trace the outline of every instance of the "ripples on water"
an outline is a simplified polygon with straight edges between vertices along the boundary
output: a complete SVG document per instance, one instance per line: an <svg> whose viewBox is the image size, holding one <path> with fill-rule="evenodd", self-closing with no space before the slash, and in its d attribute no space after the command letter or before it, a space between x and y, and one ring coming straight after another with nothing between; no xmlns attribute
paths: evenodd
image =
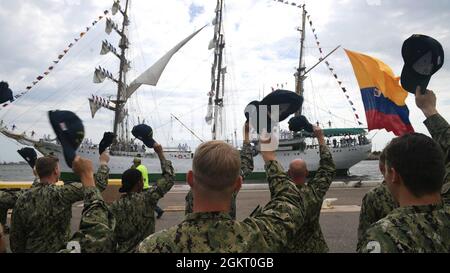
<svg viewBox="0 0 450 273"><path fill-rule="evenodd" d="M368 180L375 181L382 180L382 177L379 171L378 166L378 161L363 161L350 169L350 176L341 177L336 177L335 181L336 180L341 181L351 181ZM33 181L34 177L31 168L27 165L0 165L0 181Z"/></svg>

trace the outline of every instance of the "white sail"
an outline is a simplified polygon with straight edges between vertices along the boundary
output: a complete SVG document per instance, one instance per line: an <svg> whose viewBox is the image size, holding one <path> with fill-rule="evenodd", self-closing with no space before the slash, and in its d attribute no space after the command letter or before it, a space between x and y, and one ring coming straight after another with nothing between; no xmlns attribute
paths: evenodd
<svg viewBox="0 0 450 273"><path fill-rule="evenodd" d="M200 29L192 34L188 37L182 41L165 55L155 63L155 64L133 81L127 89L126 96L127 99L131 97L142 85L147 85L156 86L164 70L171 59L176 53L194 37L202 30L207 26L205 26Z"/></svg>

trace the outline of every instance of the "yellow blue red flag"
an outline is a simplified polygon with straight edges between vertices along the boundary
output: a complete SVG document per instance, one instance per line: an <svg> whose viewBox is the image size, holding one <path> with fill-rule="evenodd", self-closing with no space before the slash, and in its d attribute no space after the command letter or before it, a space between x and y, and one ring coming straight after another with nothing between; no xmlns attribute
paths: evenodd
<svg viewBox="0 0 450 273"><path fill-rule="evenodd" d="M409 110L405 102L408 92L403 89L400 84L400 77L396 77L390 67L378 59L359 53L348 50L345 50L352 64L361 92L366 114L369 130L380 129L385 129L390 132L393 132L397 137L414 131L409 119Z"/></svg>

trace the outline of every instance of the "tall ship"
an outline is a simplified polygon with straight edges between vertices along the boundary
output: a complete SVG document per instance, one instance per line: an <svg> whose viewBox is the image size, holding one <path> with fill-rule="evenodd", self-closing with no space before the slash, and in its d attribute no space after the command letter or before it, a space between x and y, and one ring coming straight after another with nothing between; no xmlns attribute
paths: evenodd
<svg viewBox="0 0 450 273"><path fill-rule="evenodd" d="M108 99L96 96L88 98L89 104L93 119L101 108L111 111L114 121L111 130L117 137L110 149L110 170L111 178L120 178L122 173L130 167L135 157L140 157L143 165L147 166L151 180L156 179L161 170L157 158L152 149L147 149L130 135L133 124L130 124L128 116L134 111L128 105L129 100L140 90L141 86L146 85L156 86L163 72L173 56L201 31L207 26L201 28L183 40L134 80L130 81L127 76L132 64L126 57L130 46L130 42L127 34L130 23L129 12L130 0L124 1L115 1L111 10L113 17L118 13L122 20L120 24L115 23L111 18L107 18L106 31L109 35L112 31L121 37L117 48L106 40L102 42L101 55L113 54L119 59L120 63L117 76L102 67L95 68L94 77L94 82L99 84L106 80L111 81L117 85L117 93L114 99ZM204 121L211 127L211 140L224 140L224 118L226 89L225 84L227 69L224 58L224 52L226 44L223 24L224 0L217 0L214 19L212 23L214 27L214 36L207 48L214 51L214 58L211 70L211 88L208 94L207 114ZM372 149L372 145L364 128L326 128L324 132L339 173L347 174L350 168L368 157ZM295 133L282 131L277 156L281 164L287 169L290 162L295 159L301 158L307 161L309 170L313 172L318 169L319 159L319 148L312 135L302 132ZM45 155L54 155L64 162L62 150L56 139L45 138L39 139L23 134L18 134L2 124L0 128L0 133L24 146L32 146ZM305 90L304 83L308 72L315 67L308 69L305 65L305 38L307 13L304 5L298 5L301 11L300 46L299 62L295 77L295 92L304 97ZM172 161L177 176L177 180L184 181L187 172L191 169L194 151L182 144L177 147L164 149L167 158ZM94 163L98 162L98 145L88 142L84 142L77 152L80 156L91 159ZM255 169L249 179L261 179L265 177L264 163L262 158L255 149L254 157ZM62 163L61 168L62 180L68 180L76 179L71 170L66 164ZM173 116L178 121L196 137L196 133L180 121L177 117ZM297 115L303 114L301 109ZM234 145L239 146L236 141Z"/></svg>

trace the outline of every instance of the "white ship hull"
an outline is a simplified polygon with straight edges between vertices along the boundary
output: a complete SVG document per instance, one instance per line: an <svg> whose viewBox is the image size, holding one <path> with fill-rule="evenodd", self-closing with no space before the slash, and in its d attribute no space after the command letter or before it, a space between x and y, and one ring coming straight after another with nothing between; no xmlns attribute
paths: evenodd
<svg viewBox="0 0 450 273"><path fill-rule="evenodd" d="M361 161L366 159L371 152L372 146L370 143L365 145L336 148L330 148L337 168L342 174ZM319 166L319 148L310 148L304 151L277 151L277 157L279 161L287 171L289 165L292 160L300 158L305 160L308 165L308 169L312 172L316 171ZM192 168L192 162L193 154L190 152L166 152L166 158L172 161L178 180L185 180L185 174ZM109 163L111 178L120 178L122 173L131 167L133 160L137 153L125 153L122 155L111 155ZM52 153L60 159L63 178L68 180L72 171L66 164L60 146L50 143L40 143L34 146L42 153L47 154ZM159 175L161 171L159 160L153 153L146 153L141 162L148 168L150 176ZM80 156L92 160L95 166L98 167L99 161L99 156L98 149L82 148L77 151ZM262 178L265 172L263 158L258 154L254 159L254 173L248 178Z"/></svg>

